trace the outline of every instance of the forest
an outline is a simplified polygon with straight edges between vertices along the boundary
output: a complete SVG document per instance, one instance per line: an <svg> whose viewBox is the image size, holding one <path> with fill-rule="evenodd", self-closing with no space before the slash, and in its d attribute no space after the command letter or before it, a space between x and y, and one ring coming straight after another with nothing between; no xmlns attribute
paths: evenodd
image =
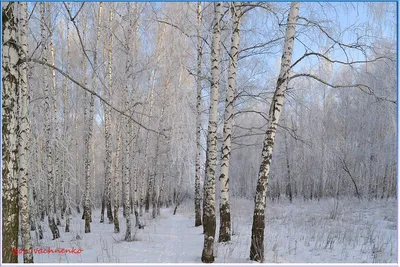
<svg viewBox="0 0 400 267"><path fill-rule="evenodd" d="M333 263L396 263L397 259L397 23L396 3L385 2L2 2L2 263L249 263L254 262L287 263L322 262Z"/></svg>

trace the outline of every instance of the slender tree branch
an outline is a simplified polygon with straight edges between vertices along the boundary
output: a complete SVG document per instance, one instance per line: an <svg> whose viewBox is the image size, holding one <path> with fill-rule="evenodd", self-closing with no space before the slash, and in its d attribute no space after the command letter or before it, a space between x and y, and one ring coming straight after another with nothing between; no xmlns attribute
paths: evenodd
<svg viewBox="0 0 400 267"><path fill-rule="evenodd" d="M107 101L98 94L87 87L83 85L74 79L68 74L64 72L60 69L46 62L41 61L37 59L30 59L30 61L39 64L49 67L55 70L65 77L67 78L80 87L89 93L95 96L96 97L105 104L118 113L124 116L141 127L146 130L154 133L159 134L167 138L167 136L155 130L149 128L145 126L133 118L129 115L117 108L113 106Z"/></svg>
<svg viewBox="0 0 400 267"><path fill-rule="evenodd" d="M80 43L82 49L84 54L90 65L92 69L95 73L100 82L109 94L110 92L108 88L100 77L97 72L97 70L90 59L86 51L86 49L83 43L83 41L78 27L76 23L75 19L79 12L83 7L84 2L83 4L82 4L80 9L74 17L72 17L71 13L68 7L64 1L63 3L67 11L69 17L71 21L72 21L77 33Z"/></svg>
<svg viewBox="0 0 400 267"><path fill-rule="evenodd" d="M351 61L347 61L333 60L322 54L314 52L309 52L311 53L306 53L302 56L295 62L294 62L290 68L291 69L305 58L311 56L316 56L320 58L322 58L331 63L336 63L346 65L360 64L371 63L377 61L381 59L387 59L393 62L393 60L385 56L376 57L376 58L369 60Z"/></svg>
<svg viewBox="0 0 400 267"><path fill-rule="evenodd" d="M366 85L362 84L341 85L337 85L331 84L325 81L314 75L310 74L300 73L302 74L296 74L288 78L290 80L289 81L299 77L306 77L311 78L333 88L358 88L363 92L367 94L375 97L379 100L390 102L394 104L396 104L396 100L387 99L387 97L382 97L375 95L375 94L372 88Z"/></svg>
<svg viewBox="0 0 400 267"><path fill-rule="evenodd" d="M72 20L73 22L78 15L82 9L85 3L86 2L83 2L79 9L73 18L71 18L71 22ZM64 4L65 6L65 3Z"/></svg>

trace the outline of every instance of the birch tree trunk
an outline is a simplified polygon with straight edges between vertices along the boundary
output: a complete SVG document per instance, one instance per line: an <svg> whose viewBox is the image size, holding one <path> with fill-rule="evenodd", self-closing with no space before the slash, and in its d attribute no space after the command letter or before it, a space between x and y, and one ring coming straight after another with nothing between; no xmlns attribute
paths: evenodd
<svg viewBox="0 0 400 267"><path fill-rule="evenodd" d="M128 118L123 118L124 136L124 160L122 163L122 168L124 188L123 201L125 209L124 208L124 213L126 221L126 227L125 240L128 241L132 240L131 231L132 226L131 221L131 211L132 207L130 199L131 194L130 161L130 152L131 148L130 143L130 132L131 126ZM131 50L130 46L133 41L132 29L136 32L135 26L133 23L134 19L133 8L133 4L128 2L129 25L127 35L127 56L126 61L125 76L127 79L123 94L125 100L124 105L126 110L129 110L130 97L129 88L129 84L133 85L133 81L129 82L129 77L133 77L132 68L132 59ZM134 89L132 89L132 94L134 93Z"/></svg>
<svg viewBox="0 0 400 267"><path fill-rule="evenodd" d="M268 119L268 126L265 139L263 143L262 160L260 167L257 186L254 201L255 205L254 210L252 229L250 253L250 260L264 262L264 240L265 218L266 195L271 162L275 139L276 130L283 107L284 96L288 83L288 75L290 64L291 64L295 33L300 3L298 2L292 2L290 9L287 25L280 72L276 86L276 88L269 111Z"/></svg>
<svg viewBox="0 0 400 267"><path fill-rule="evenodd" d="M214 21L211 54L211 70L212 74L210 107L207 141L206 179L206 183L204 188L205 192L205 196L203 206L204 245L201 259L203 263L210 263L214 262L214 243L216 227L215 200L215 175L217 156L217 134L219 86L220 72L219 68L220 58L221 34L221 30L220 23L222 15L222 3L217 1L214 5Z"/></svg>
<svg viewBox="0 0 400 267"><path fill-rule="evenodd" d="M197 114L196 121L196 146L195 173L195 227L202 225L201 204L200 186L201 172L201 153L202 149L201 144L201 125L202 91L202 81L201 77L202 51L201 27L202 25L201 6L201 2L198 2L197 7L197 19L198 23L197 38L197 99L196 110Z"/></svg>
<svg viewBox="0 0 400 267"><path fill-rule="evenodd" d="M290 166L289 156L290 154L288 147L287 139L287 135L285 132L284 136L285 148L286 158L287 176L286 194L289 199L290 203L292 203L293 198L291 181Z"/></svg>
<svg viewBox="0 0 400 267"><path fill-rule="evenodd" d="M151 103L150 104L150 113L149 122L150 122L152 115L153 99L153 95L155 88L157 74L158 70L158 66L160 62L161 56L161 50L162 44L164 40L165 32L166 29L165 24L163 24L159 38L157 39L156 58L156 66L154 70L154 73L152 77L152 95L150 99ZM148 212L150 207L150 202L152 202L152 193L154 189L154 185L155 179L154 175L151 175L150 171L150 167L148 170L148 177L149 177L147 190L146 194L145 205L145 211ZM147 159L147 154L146 152L145 158ZM148 140L148 132L147 134L147 142ZM146 150L147 152L147 147Z"/></svg>
<svg viewBox="0 0 400 267"><path fill-rule="evenodd" d="M66 219L65 232L69 232L70 230L70 221L71 209L70 205L71 205L70 201L71 197L70 196L71 192L70 189L70 185L71 181L70 176L66 170L65 163L64 166L64 177L66 177L67 181L67 187L65 193L64 200L65 198L66 214ZM64 129L66 133L68 123L67 119L68 115L67 116L67 111L69 111L68 98L69 83L69 79L66 78L65 82L64 97L63 95L64 109L63 108L64 113L63 115L64 121ZM70 41L69 32L70 28L69 25L69 21L67 21L67 30L66 34L67 42L67 61L66 72L69 73L70 65ZM69 147L70 143L70 139L65 132L65 138L66 146ZM67 3L67 6L69 10L70 8L70 3Z"/></svg>
<svg viewBox="0 0 400 267"><path fill-rule="evenodd" d="M234 2L232 8L232 19L233 25L231 41L230 60L228 79L228 86L226 95L224 120L223 137L221 168L221 173L219 178L221 194L220 195L220 219L219 242L228 242L231 238L231 225L229 195L229 168L231 149L232 130L233 118L233 109L236 90L236 76L238 60L238 52L240 40L240 19L241 15L240 8L240 2Z"/></svg>
<svg viewBox="0 0 400 267"><path fill-rule="evenodd" d="M125 189L124 198L125 212L126 226L125 241L131 241L132 239L132 234L131 227L132 229L131 222L131 207L130 200L129 195L130 197L129 173L129 169L127 166L129 163L129 144L125 143L125 153L127 153L125 156L125 160L126 160L124 168L124 178L123 176L124 184L124 191ZM126 124L125 127L128 127L128 121L125 119ZM126 138L125 142L129 142L128 138Z"/></svg>
<svg viewBox="0 0 400 267"><path fill-rule="evenodd" d="M157 209L157 215L160 215L160 209L163 202L162 201L162 196L164 192L165 180L165 175L163 174L160 187L158 192Z"/></svg>
<svg viewBox="0 0 400 267"><path fill-rule="evenodd" d="M19 105L20 111L19 130L18 159L19 157L18 168L18 174L20 178L20 185L19 189L20 191L21 223L22 241L23 249L27 252L23 254L24 263L33 263L33 256L30 252L30 232L29 211L28 188L27 180L28 176L29 160L28 162L29 150L29 139L30 127L28 113L29 98L28 89L27 62L23 62L19 67L19 91L20 101ZM20 10L19 31L20 45L19 58L26 60L28 53L27 17L28 19L27 7L27 3L20 2L18 5Z"/></svg>
<svg viewBox="0 0 400 267"><path fill-rule="evenodd" d="M49 85L47 79L47 75L43 76L44 83L45 105L45 136L46 134L45 142L47 158L47 169L48 191L48 222L52 233L53 239L59 238L59 231L54 218L54 184L53 163L53 159L51 143L52 138L51 131L51 121L50 98ZM46 10L45 3L40 3L41 19L41 29L43 50L42 57L42 62L47 62L47 47L46 24L46 19L45 14ZM50 76L52 77L53 73L51 71Z"/></svg>
<svg viewBox="0 0 400 267"><path fill-rule="evenodd" d="M106 148L106 171L105 175L106 179L106 188L105 192L107 215L110 224L113 223L113 217L111 207L111 191L112 169L111 171L112 163L112 159L111 136L111 109L108 105L103 105L104 107L105 130ZM113 79L112 72L112 55L113 42L114 38L112 26L113 20L113 6L111 4L109 14L109 34L110 34L109 38L108 61L109 91L109 98L111 101L112 88L113 82L112 77Z"/></svg>
<svg viewBox="0 0 400 267"><path fill-rule="evenodd" d="M84 111L85 128L84 153L85 178L84 197L84 203L83 218L85 221L85 233L91 233L90 224L90 216L91 218L90 209L90 198L91 172L91 139L92 135L93 119L91 119L91 115L93 112L93 108L91 104L91 97L89 93L85 92ZM87 66L86 59L82 59L82 64L83 68L82 73L82 82L85 86L87 85L86 68ZM85 44L86 38L86 29L87 23L85 15L82 12L82 31L83 41ZM87 106L87 99L89 99L89 106Z"/></svg>
<svg viewBox="0 0 400 267"><path fill-rule="evenodd" d="M121 144L121 129L120 131L121 125L120 120L119 118L117 125L117 149L116 154L115 161L114 180L113 178L114 184L114 219L113 217L114 223L114 232L119 234L120 230L118 217L119 203L119 195L120 185L119 187L120 181L120 177L121 177L119 168Z"/></svg>
<svg viewBox="0 0 400 267"><path fill-rule="evenodd" d="M59 127L58 118L57 95L56 71L53 69L51 70L52 80L52 89L51 96L53 100L53 119L52 117L53 125L53 129L55 137L53 148L53 157L52 166L54 175L53 180L54 185L59 185L59 136L58 131ZM54 210L54 214L56 218L56 225L59 226L60 224L59 199L59 186L52 186L53 190L52 194L54 195L51 204ZM49 45L52 64L53 68L55 65L55 53L54 49L53 40L52 22L50 16L49 21L49 27L48 25L49 33L49 37L50 41ZM51 15L50 7L50 3L47 3L48 11Z"/></svg>
<svg viewBox="0 0 400 267"><path fill-rule="evenodd" d="M138 200L138 187L137 164L137 159L134 163L133 172L132 178L134 179L134 190L132 198L133 198L133 208L135 215L136 220L135 221L135 227L139 227ZM136 64L138 57L138 39L139 21L140 17L139 6L136 1L134 10L135 22L135 28L133 33L134 55L134 60L133 64ZM137 124L136 129L132 129L130 137L135 141L131 143L130 148L131 146L132 155L134 155L134 150L137 146L138 140L138 132L140 128ZM132 76L133 82L132 80L133 87L134 85L133 92L136 89L135 76ZM140 123L142 123L144 113L140 117ZM132 66L131 71L133 74L134 69ZM132 97L134 95L132 92Z"/></svg>
<svg viewBox="0 0 400 267"><path fill-rule="evenodd" d="M17 3L13 2L2 3L2 38L3 42L2 65L2 191L2 263L18 263L18 257L12 252L12 248L18 248L18 231L19 221L18 198L18 177L14 169L16 169L17 143L17 100L18 72L17 63L19 59L17 41L17 30L18 20L16 12Z"/></svg>
<svg viewBox="0 0 400 267"><path fill-rule="evenodd" d="M78 101L77 101L75 109L76 108L74 117L75 121L75 151L76 155L75 162L75 200L77 213L80 214L80 199L79 194L80 184L79 173L80 162L79 151L78 132L78 114L77 116L78 110Z"/></svg>

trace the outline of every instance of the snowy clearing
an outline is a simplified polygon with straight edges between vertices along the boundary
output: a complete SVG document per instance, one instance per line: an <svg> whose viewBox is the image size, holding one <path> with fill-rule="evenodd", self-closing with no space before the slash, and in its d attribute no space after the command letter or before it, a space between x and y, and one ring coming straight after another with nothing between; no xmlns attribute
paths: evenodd
<svg viewBox="0 0 400 267"><path fill-rule="evenodd" d="M276 203L270 201L267 205L266 238L266 262L277 263L397 263L397 232L396 201L392 199L369 202L352 199L339 200L336 217L332 219L332 214L336 203L332 200L310 201L306 202L297 199L290 205L286 200ZM53 241L49 227L44 223L45 239L38 243L33 231L33 248L80 248L84 251L80 255L68 254L34 254L35 263L199 263L203 245L203 227L194 227L194 215L192 202L188 201L178 208L177 216L172 215L173 209L162 209L159 217L153 220L147 213L142 220L146 226L144 230L136 230L134 242L123 242L125 227L121 209L120 216L121 233L113 233L113 224L100 223L100 210L95 210L93 216L92 233L84 234L84 221L78 216L73 216L70 233L64 233L64 228L60 228L61 238ZM253 202L249 200L233 199L232 212L233 231L232 241L224 244L215 243L216 263L251 263L248 259L249 251Z"/></svg>

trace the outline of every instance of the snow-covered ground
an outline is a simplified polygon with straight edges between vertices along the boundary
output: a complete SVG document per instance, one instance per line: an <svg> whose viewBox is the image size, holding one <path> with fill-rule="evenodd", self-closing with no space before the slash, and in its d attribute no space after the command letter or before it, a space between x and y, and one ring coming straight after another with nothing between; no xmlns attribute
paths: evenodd
<svg viewBox="0 0 400 267"><path fill-rule="evenodd" d="M290 263L316 263L320 262L331 263L397 263L397 217L396 200L381 200L369 202L352 198L339 201L338 206L334 200L306 201L296 199L291 205L285 200L279 203L268 202L265 239L266 249L266 262ZM44 226L46 239L38 241L32 231L34 248L46 248L82 249L81 254L34 254L35 263L199 263L203 244L202 227L194 227L193 203L188 201L179 207L176 215L172 215L172 209L162 209L161 214L157 219L151 220L148 214L142 219L145 225L145 230L135 230L135 240L131 242L124 242L125 223L121 211L120 218L121 233L116 234L113 230L113 224L100 223L100 211L96 210L93 215L92 233L84 234L84 221L78 216L72 218L71 233L64 233L64 227L60 227L61 238L53 241L48 226ZM216 263L248 263L253 203L249 200L235 199L231 202L233 241L223 244L215 243ZM216 239L218 237L218 224Z"/></svg>

